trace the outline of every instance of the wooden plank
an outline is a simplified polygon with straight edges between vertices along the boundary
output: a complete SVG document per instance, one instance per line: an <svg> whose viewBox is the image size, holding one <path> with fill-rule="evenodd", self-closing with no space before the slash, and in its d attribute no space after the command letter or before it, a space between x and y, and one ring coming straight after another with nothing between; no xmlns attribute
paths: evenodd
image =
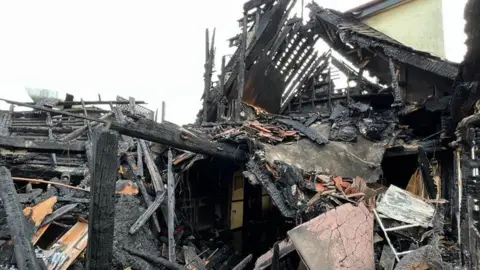
<svg viewBox="0 0 480 270"><path fill-rule="evenodd" d="M15 137L0 137L0 146L7 148L28 149L32 150L51 151L60 151L81 152L85 152L85 147L83 142L61 142L46 140L31 140Z"/></svg>
<svg viewBox="0 0 480 270"><path fill-rule="evenodd" d="M167 224L168 228L168 242L169 246L168 247L169 251L168 253L170 262L176 262L175 243L174 235L175 225L175 180L173 175L172 166L172 153L169 148L168 155L168 159L167 172L168 178L167 182L168 192L168 220Z"/></svg>
<svg viewBox="0 0 480 270"><path fill-rule="evenodd" d="M83 221L79 221L56 242L50 249L45 252L45 256L48 262L47 266L49 270L67 270L68 268L86 248L88 240L88 234L89 228L88 223ZM97 268L100 269L110 269L108 268Z"/></svg>
<svg viewBox="0 0 480 270"><path fill-rule="evenodd" d="M19 201L18 195L10 173L5 167L0 167L0 197L3 202L3 206L6 212L7 223L10 231L14 246L14 251L17 267L20 269L36 269L40 270L41 268L37 259L31 240L28 236L26 224L26 219L22 211L22 207Z"/></svg>
<svg viewBox="0 0 480 270"><path fill-rule="evenodd" d="M113 259L114 215L115 217L115 186L117 175L118 136L110 131L103 131L95 138L93 146L93 168L91 168L92 175L91 186L91 193L89 211L89 224L88 237L89 241L87 249L87 258L86 269L109 269Z"/></svg>
<svg viewBox="0 0 480 270"><path fill-rule="evenodd" d="M378 204L376 210L380 213L390 218L411 224L416 224L420 226L427 227L431 226L435 211L435 207L416 197L410 193L391 184L390 186Z"/></svg>

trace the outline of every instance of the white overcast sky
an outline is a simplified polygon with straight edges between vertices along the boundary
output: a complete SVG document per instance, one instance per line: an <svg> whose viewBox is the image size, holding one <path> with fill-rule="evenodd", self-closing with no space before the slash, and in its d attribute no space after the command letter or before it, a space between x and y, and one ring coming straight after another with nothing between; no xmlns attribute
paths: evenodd
<svg viewBox="0 0 480 270"><path fill-rule="evenodd" d="M217 69L219 69L221 55L232 53L226 40L238 32L237 19L242 16L242 6L245 0L194 0L172 1L164 0L146 1L67 1L63 0L51 1L0 1L0 97L21 101L30 101L23 86L53 89L58 91L62 98L67 92L85 100L96 100L99 92L104 100L113 100L117 94L126 97L130 96L148 102L148 107L154 110L160 108L162 99L167 103L166 119L179 124L192 123L201 105L200 99L203 89L204 35L205 28L217 27ZM461 61L465 52L463 28L463 7L466 0L443 0L445 16L445 36L447 58L454 61ZM367 0L318 0L319 5L343 11L365 2ZM8 107L0 101L0 110Z"/></svg>

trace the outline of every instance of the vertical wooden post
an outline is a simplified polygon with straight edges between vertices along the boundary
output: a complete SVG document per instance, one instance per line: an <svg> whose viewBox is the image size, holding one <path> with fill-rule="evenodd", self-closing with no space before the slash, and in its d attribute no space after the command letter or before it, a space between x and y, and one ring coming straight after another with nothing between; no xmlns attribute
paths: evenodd
<svg viewBox="0 0 480 270"><path fill-rule="evenodd" d="M168 248L169 252L168 253L170 262L176 262L175 245L174 233L175 227L174 228L175 210L175 182L172 170L172 153L169 148L168 155L168 181L167 185L168 195L168 223L168 242L169 246Z"/></svg>
<svg viewBox="0 0 480 270"><path fill-rule="evenodd" d="M7 223L10 230L14 248L14 252L18 269L29 269L40 270L34 249L31 243L31 240L28 235L30 235L26 230L25 218L10 172L4 167L0 167L0 197L3 202L3 206L6 212Z"/></svg>
<svg viewBox="0 0 480 270"><path fill-rule="evenodd" d="M49 140L55 140L54 136L53 135L52 129L53 125L53 121L50 113L47 112L47 116L46 123L48 127L48 134ZM55 153L51 153L52 161L53 164L56 168L57 164L56 155Z"/></svg>
<svg viewBox="0 0 480 270"><path fill-rule="evenodd" d="M117 167L118 137L115 133L108 131L104 131L94 137L93 148L93 168L91 168L92 175L89 212L89 217L88 240L86 269L110 269L113 257L114 217L115 219L115 185L117 178Z"/></svg>
<svg viewBox="0 0 480 270"><path fill-rule="evenodd" d="M203 117L202 121L205 122L207 121L208 113L208 98L210 89L211 79L211 74L209 74L210 58L210 54L209 35L209 31L210 30L206 29L205 35L206 41L205 39L206 49L205 60L204 87L203 108Z"/></svg>
<svg viewBox="0 0 480 270"><path fill-rule="evenodd" d="M166 105L165 101L162 101L162 104L161 111L162 112L161 119L162 124L165 120Z"/></svg>
<svg viewBox="0 0 480 270"><path fill-rule="evenodd" d="M234 110L235 114L234 115L236 121L240 121L240 115L242 106L244 86L245 82L245 74L246 70L245 61L245 57L247 46L247 14L245 13L243 18L241 42L239 46L240 53L239 62L239 70L237 80L237 98Z"/></svg>
<svg viewBox="0 0 480 270"><path fill-rule="evenodd" d="M92 137L91 137L92 135L92 128L90 122L91 121L85 120L86 125L88 129L88 137L91 141ZM81 101L81 102L84 113L85 118L86 117L88 116L87 113L86 107L84 102L82 98Z"/></svg>

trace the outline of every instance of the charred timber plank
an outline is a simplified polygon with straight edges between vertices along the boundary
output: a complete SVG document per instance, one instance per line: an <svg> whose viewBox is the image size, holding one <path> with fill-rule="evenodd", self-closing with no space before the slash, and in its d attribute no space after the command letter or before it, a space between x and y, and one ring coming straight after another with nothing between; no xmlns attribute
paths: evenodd
<svg viewBox="0 0 480 270"><path fill-rule="evenodd" d="M7 148L15 148L35 150L56 151L84 152L85 148L84 143L80 142L61 142L46 140L29 140L21 138L15 137L17 138L11 137L0 137L0 146Z"/></svg>
<svg viewBox="0 0 480 270"><path fill-rule="evenodd" d="M5 167L0 167L0 198L2 199L4 208L5 208L7 221L13 241L16 262L19 269L36 269L40 270L39 262L36 257L34 249L31 243L31 240L28 236L26 225L26 221L18 196L17 192L10 173Z"/></svg>
<svg viewBox="0 0 480 270"><path fill-rule="evenodd" d="M139 140L139 143L145 158L145 161L151 177L152 182L154 186L156 192L160 194L165 192L165 189L163 181L156 165L154 162L153 157L149 149L146 144L144 140ZM168 214L167 209L165 206L161 205L161 209L165 222L168 218Z"/></svg>
<svg viewBox="0 0 480 270"><path fill-rule="evenodd" d="M114 218L115 214L115 186L117 175L117 164L118 138L116 134L108 131L102 131L95 140L93 147L94 153L93 160L91 194L90 200L89 215L87 258L86 269L110 269L113 257Z"/></svg>
<svg viewBox="0 0 480 270"><path fill-rule="evenodd" d="M133 157L129 155L126 155L126 159L129 166L132 171L135 172L136 178L136 182L140 192L144 200L147 207L150 208L153 202L152 201L149 195L143 182L143 168L142 153L141 146L137 144L137 155L138 161L136 165ZM161 230L158 219L156 215L152 215L151 217L153 221L155 227L158 233L162 232L161 231Z"/></svg>
<svg viewBox="0 0 480 270"><path fill-rule="evenodd" d="M121 134L146 140L159 143L167 146L202 154L209 156L227 159L242 162L246 162L246 154L244 151L227 144L214 143L199 137L184 128L174 126L170 124L156 123L153 121L145 119L141 119L136 122L130 122L122 124L115 122L110 123L110 128L117 131Z"/></svg>
<svg viewBox="0 0 480 270"><path fill-rule="evenodd" d="M158 168L154 162L154 160L151 153L146 144L145 141L141 140L140 139L139 143L141 147L144 154L145 160L152 179L152 182L156 191L157 192L161 192L165 191L164 184L160 174Z"/></svg>
<svg viewBox="0 0 480 270"><path fill-rule="evenodd" d="M174 270L186 270L188 269L176 263L172 262L169 261L159 256L155 257L149 254L150 253L141 252L137 250L126 247L123 247L124 250L131 254L142 258L153 263L159 264L169 269Z"/></svg>
<svg viewBox="0 0 480 270"><path fill-rule="evenodd" d="M304 125L297 121L288 119L277 119L277 121L290 127L302 133L310 139L318 144L322 145L328 143L328 139L324 137L319 133L312 129Z"/></svg>
<svg viewBox="0 0 480 270"><path fill-rule="evenodd" d="M65 205L56 210L52 213L50 214L44 219L39 227L41 227L52 222L57 220L61 218L74 209L78 206L78 203L75 203L71 204Z"/></svg>
<svg viewBox="0 0 480 270"><path fill-rule="evenodd" d="M252 259L252 254L251 254L246 257L231 270L241 270L245 269L248 264Z"/></svg>
<svg viewBox="0 0 480 270"><path fill-rule="evenodd" d="M168 155L167 177L168 203L168 219L167 223L168 231L168 246L169 244L168 250L169 250L168 254L170 262L176 262L175 243L174 235L175 225L175 182L172 170L172 153L169 148Z"/></svg>

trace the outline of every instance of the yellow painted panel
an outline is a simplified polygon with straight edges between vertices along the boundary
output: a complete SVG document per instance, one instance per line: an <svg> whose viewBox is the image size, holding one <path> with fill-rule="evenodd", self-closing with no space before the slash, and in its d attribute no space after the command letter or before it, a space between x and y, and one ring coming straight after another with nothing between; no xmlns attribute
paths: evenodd
<svg viewBox="0 0 480 270"><path fill-rule="evenodd" d="M406 45L418 50L425 51L440 57L445 57L443 22L442 7L442 0L413 0L386 10L365 19L363 22L381 32Z"/></svg>
<svg viewBox="0 0 480 270"><path fill-rule="evenodd" d="M231 217L230 224L230 229L236 229L242 227L243 223L243 201L238 201L240 202L232 202L231 207L231 212L230 219Z"/></svg>
<svg viewBox="0 0 480 270"><path fill-rule="evenodd" d="M244 198L244 177L242 173L243 172L236 172L234 175L233 179L232 188L232 201L236 201L243 200Z"/></svg>

